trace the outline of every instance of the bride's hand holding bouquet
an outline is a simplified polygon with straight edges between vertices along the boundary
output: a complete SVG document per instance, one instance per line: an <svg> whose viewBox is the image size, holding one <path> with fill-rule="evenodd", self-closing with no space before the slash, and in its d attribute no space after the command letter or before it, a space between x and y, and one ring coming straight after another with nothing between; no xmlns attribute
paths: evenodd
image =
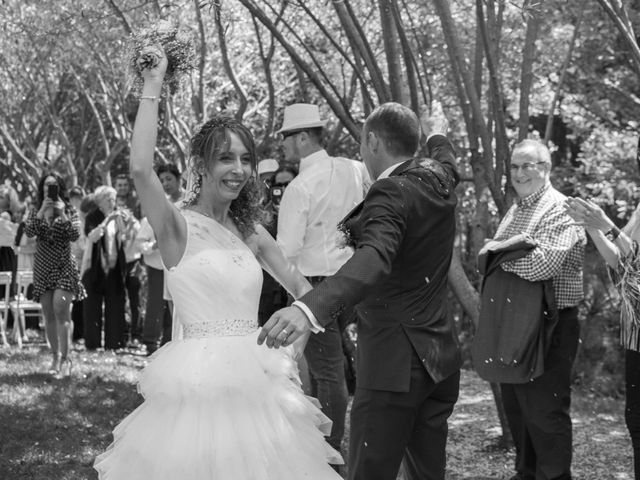
<svg viewBox="0 0 640 480"><path fill-rule="evenodd" d="M161 21L132 35L129 41L128 60L129 78L135 90L140 92L148 81L159 81L170 94L174 94L188 73L192 71L195 65L195 50L192 37L189 33L182 31L170 22Z"/></svg>
<svg viewBox="0 0 640 480"><path fill-rule="evenodd" d="M161 45L156 44L154 45L149 45L143 48L137 62L140 73L144 81L141 99L158 100L162 87L168 64L167 58Z"/></svg>

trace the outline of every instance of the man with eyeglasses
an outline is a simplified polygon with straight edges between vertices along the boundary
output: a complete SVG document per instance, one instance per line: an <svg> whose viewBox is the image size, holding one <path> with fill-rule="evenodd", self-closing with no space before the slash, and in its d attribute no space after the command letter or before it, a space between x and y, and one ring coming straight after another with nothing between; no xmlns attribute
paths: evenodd
<svg viewBox="0 0 640 480"><path fill-rule="evenodd" d="M518 380L519 383L501 383L502 400L516 448L516 474L511 480L550 480L571 479L572 429L570 414L570 378L579 340L578 303L583 299L583 264L586 239L583 228L577 226L562 208L566 197L554 188L550 183L551 159L548 147L536 140L524 140L516 145L512 154L510 169L511 182L518 198L502 220L493 239L484 246L481 254L488 250L498 253L500 245L512 244L520 238L526 241L530 249L519 258L500 263L501 270L516 275L510 283L523 280L525 289L533 283L547 282L550 292L551 307L546 304L543 296L542 319L550 317L554 296L557 312L557 321L545 345L543 368L533 379ZM496 291L496 295L490 295L492 305L483 304L483 308L495 309L502 300L516 306L516 316L502 319L507 322L517 322L533 310L532 305L527 305L527 298L518 299L516 295L501 299L501 292ZM497 336L504 334L497 328L493 333ZM508 306L499 312L511 312ZM486 361L498 362L502 359L495 358ZM482 313L479 331L483 328ZM518 313L518 307L527 309Z"/></svg>
<svg viewBox="0 0 640 480"><path fill-rule="evenodd" d="M335 273L352 256L352 250L339 247L340 235L337 228L339 222L348 212L363 200L368 177L363 163L348 159L330 156L323 147L322 140L326 121L320 118L318 106L310 104L294 104L285 108L282 128L278 132L281 136L285 161L292 163L299 161L299 173L285 189L281 200L278 219L277 241L286 256L314 286ZM311 379L312 395L319 399L324 413L333 421L331 433L327 440L339 452L343 435L348 396L345 378L341 331L350 313L346 312L340 318L325 327L325 331L310 338L304 352Z"/></svg>

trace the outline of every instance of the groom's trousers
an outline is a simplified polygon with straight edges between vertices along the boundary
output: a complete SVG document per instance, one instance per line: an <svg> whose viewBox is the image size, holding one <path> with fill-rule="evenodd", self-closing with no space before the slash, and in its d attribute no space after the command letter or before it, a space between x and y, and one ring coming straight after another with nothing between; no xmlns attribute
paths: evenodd
<svg viewBox="0 0 640 480"><path fill-rule="evenodd" d="M423 366L418 356L414 352L412 364L410 392L396 392L356 388L351 414L351 426L348 467L348 480L395 480L404 456L406 472L410 480L444 480L446 457L445 451L448 429L447 421L458 398L460 373L456 372L439 383L435 383Z"/></svg>

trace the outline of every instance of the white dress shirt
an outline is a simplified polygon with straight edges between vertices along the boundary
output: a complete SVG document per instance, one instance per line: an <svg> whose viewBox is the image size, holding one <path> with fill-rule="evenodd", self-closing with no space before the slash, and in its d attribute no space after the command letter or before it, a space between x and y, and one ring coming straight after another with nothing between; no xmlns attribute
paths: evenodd
<svg viewBox="0 0 640 480"><path fill-rule="evenodd" d="M163 270L164 266L161 257L157 244L155 235L148 221L147 217L144 217L140 223L140 229L136 238L136 242L143 255L145 264L150 267L159 270Z"/></svg>
<svg viewBox="0 0 640 480"><path fill-rule="evenodd" d="M363 163L343 158L329 156L325 150L321 150L301 159L299 174L285 189L279 211L277 241L284 254L298 269L305 276L331 276L352 256L352 250L339 246L340 234L336 227L347 213L362 201L369 182L367 173Z"/></svg>
<svg viewBox="0 0 640 480"><path fill-rule="evenodd" d="M311 332L316 333L321 332L325 330L324 329L317 320L313 312L309 309L307 305L300 301L295 300L292 304L302 310L308 318L312 326ZM398 162L384 170L377 178L376 180L380 180L389 177L392 172L400 165L407 160L402 160L404 161Z"/></svg>
<svg viewBox="0 0 640 480"><path fill-rule="evenodd" d="M394 164L386 169L378 176L377 180L382 180L380 179L388 178L393 171L407 160L403 160Z"/></svg>

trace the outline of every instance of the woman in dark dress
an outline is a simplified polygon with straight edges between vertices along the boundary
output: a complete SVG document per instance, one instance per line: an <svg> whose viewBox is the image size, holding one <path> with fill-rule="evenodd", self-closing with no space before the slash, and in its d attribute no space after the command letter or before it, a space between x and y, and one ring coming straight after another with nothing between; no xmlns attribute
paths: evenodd
<svg viewBox="0 0 640 480"><path fill-rule="evenodd" d="M41 303L45 319L46 333L53 355L51 373L69 377L71 370L71 361L68 355L71 342L72 323L71 318L71 307L73 299L82 299L85 294L79 279L79 275L75 260L71 252L71 244L80 236L78 216L74 209L69 205L64 182L58 174L51 173L44 176L39 182L36 203L26 223L25 230L28 237L36 237L36 250L34 260L34 300Z"/></svg>

